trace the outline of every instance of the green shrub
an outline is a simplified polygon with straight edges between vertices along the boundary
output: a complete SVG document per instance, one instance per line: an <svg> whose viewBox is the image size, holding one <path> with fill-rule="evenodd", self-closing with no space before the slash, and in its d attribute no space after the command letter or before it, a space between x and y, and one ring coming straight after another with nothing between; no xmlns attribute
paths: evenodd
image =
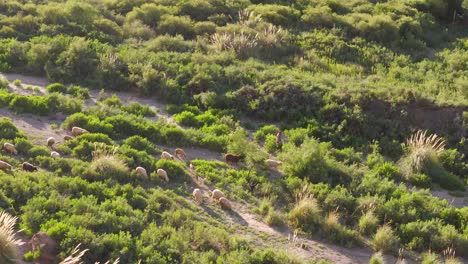
<svg viewBox="0 0 468 264"><path fill-rule="evenodd" d="M394 233L394 232L390 226L386 225L385 225L378 228L372 240L372 244L371 244L374 251L390 252L394 252L397 250L398 244L398 238Z"/></svg>
<svg viewBox="0 0 468 264"><path fill-rule="evenodd" d="M187 172L181 164L175 161L163 159L161 159L156 162L156 169L164 169L167 173L170 182L187 182L190 178L189 174ZM153 177L157 177L156 175L152 176Z"/></svg>
<svg viewBox="0 0 468 264"><path fill-rule="evenodd" d="M35 251L29 251L24 254L23 259L26 261L31 262L31 261L39 259L41 256L41 251L39 250Z"/></svg>
<svg viewBox="0 0 468 264"><path fill-rule="evenodd" d="M91 98L91 96L88 88L83 88L77 85L70 85L65 92L75 97L77 97L81 99L87 99Z"/></svg>
<svg viewBox="0 0 468 264"><path fill-rule="evenodd" d="M35 158L41 156L50 156L51 151L46 147L44 146L33 146L29 151L29 156L32 156L30 157Z"/></svg>
<svg viewBox="0 0 468 264"><path fill-rule="evenodd" d="M374 211L368 211L359 218L358 227L360 233L369 236L375 233L379 225L379 221L378 219L373 212Z"/></svg>
<svg viewBox="0 0 468 264"><path fill-rule="evenodd" d="M28 140L24 138L15 138L15 147L20 154L24 155L28 155L30 150L33 146L33 144Z"/></svg>
<svg viewBox="0 0 468 264"><path fill-rule="evenodd" d="M61 83L54 83L47 86L46 89L49 93L55 93L53 92L60 93L67 93L67 88Z"/></svg>
<svg viewBox="0 0 468 264"><path fill-rule="evenodd" d="M439 257L436 253L430 252L426 252L422 254L421 255L421 264L443 264L443 260L442 262Z"/></svg>
<svg viewBox="0 0 468 264"><path fill-rule="evenodd" d="M6 117L2 117L1 119L0 117L0 138L11 140L12 140L18 137L24 137L24 133L23 133L16 128L11 119Z"/></svg>
<svg viewBox="0 0 468 264"><path fill-rule="evenodd" d="M317 232L323 224L323 218L321 214L321 210L316 200L312 199L303 199L297 203L294 208L290 211L289 216L289 222L292 227L301 229L306 232L313 233Z"/></svg>
<svg viewBox="0 0 468 264"><path fill-rule="evenodd" d="M124 139L123 144L130 146L130 147L138 150L148 152L146 153L156 155L161 153L163 151L161 151L155 147L153 143L152 143L147 139L143 137L137 135Z"/></svg>
<svg viewBox="0 0 468 264"><path fill-rule="evenodd" d="M185 111L182 112L174 115L174 118L178 124L186 126L199 127L200 125L199 121L197 119L195 114L191 112Z"/></svg>
<svg viewBox="0 0 468 264"><path fill-rule="evenodd" d="M422 188L430 188L431 186L431 179L426 174L422 173L413 173L408 179L409 182L415 186Z"/></svg>
<svg viewBox="0 0 468 264"><path fill-rule="evenodd" d="M263 126L259 129L253 134L254 138L259 142L263 141L265 140L267 135L276 135L276 134L279 130L279 128L274 125L267 125Z"/></svg>
<svg viewBox="0 0 468 264"><path fill-rule="evenodd" d="M330 241L334 243L348 247L352 247L361 243L359 236L354 230L351 230L342 225L339 221L339 217L337 213L331 211L326 218L323 223L322 231L324 236Z"/></svg>
<svg viewBox="0 0 468 264"><path fill-rule="evenodd" d="M376 252L378 253L374 253L371 257L369 261L369 264L384 264L386 263L384 258L381 252Z"/></svg>
<svg viewBox="0 0 468 264"><path fill-rule="evenodd" d="M265 140L264 147L267 152L272 154L275 153L278 148L276 142L276 136L274 135L267 135Z"/></svg>

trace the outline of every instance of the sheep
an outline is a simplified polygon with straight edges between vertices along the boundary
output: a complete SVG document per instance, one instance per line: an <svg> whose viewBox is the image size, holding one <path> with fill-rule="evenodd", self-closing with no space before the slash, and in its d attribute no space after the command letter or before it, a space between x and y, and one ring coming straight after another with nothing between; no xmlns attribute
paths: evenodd
<svg viewBox="0 0 468 264"><path fill-rule="evenodd" d="M219 190L220 189L216 189L212 191L212 199L217 200L218 200L222 197L224 197L224 193Z"/></svg>
<svg viewBox="0 0 468 264"><path fill-rule="evenodd" d="M174 160L174 156L172 155L168 152L167 151L163 151L161 155L161 159L170 159Z"/></svg>
<svg viewBox="0 0 468 264"><path fill-rule="evenodd" d="M51 147L55 144L55 138L53 137L49 137L47 140L47 144L50 148Z"/></svg>
<svg viewBox="0 0 468 264"><path fill-rule="evenodd" d="M68 141L73 139L74 137L67 135L66 135L62 138L66 141Z"/></svg>
<svg viewBox="0 0 468 264"><path fill-rule="evenodd" d="M222 209L232 210L231 209L231 204L227 198L223 197L222 196L219 200L219 203Z"/></svg>
<svg viewBox="0 0 468 264"><path fill-rule="evenodd" d="M10 171L12 170L12 166L8 163L4 161L1 161L0 159L0 170L4 170L5 171L10 170Z"/></svg>
<svg viewBox="0 0 468 264"><path fill-rule="evenodd" d="M3 146L6 151L11 154L17 155L18 152L17 151L14 145L10 143L4 143L4 146Z"/></svg>
<svg viewBox="0 0 468 264"><path fill-rule="evenodd" d="M23 162L22 166L23 170L30 172L37 171L38 171L37 167L27 162Z"/></svg>
<svg viewBox="0 0 468 264"><path fill-rule="evenodd" d="M60 156L60 154L58 152L54 151L52 151L50 155L51 157L55 158L59 158Z"/></svg>
<svg viewBox="0 0 468 264"><path fill-rule="evenodd" d="M227 153L224 157L226 162L229 163L235 163L239 162L240 158L241 159L240 155L238 155Z"/></svg>
<svg viewBox="0 0 468 264"><path fill-rule="evenodd" d="M136 168L136 172L140 175L144 176L146 178L148 177L147 172L145 168L139 166L139 167Z"/></svg>
<svg viewBox="0 0 468 264"><path fill-rule="evenodd" d="M73 127L71 133L72 131L73 136L77 136L85 133L88 133L88 131L82 128L78 127Z"/></svg>
<svg viewBox="0 0 468 264"><path fill-rule="evenodd" d="M275 168L282 164L282 162L280 161L275 160L271 159L267 159L266 161L265 159L265 163L266 163L268 167L273 168Z"/></svg>
<svg viewBox="0 0 468 264"><path fill-rule="evenodd" d="M159 177L167 182L169 182L169 179L166 171L162 169L158 169L157 172L157 174Z"/></svg>
<svg viewBox="0 0 468 264"><path fill-rule="evenodd" d="M197 188L193 190L193 194L192 192L194 198L196 202L201 204L203 201L203 195L201 191L199 191L201 190Z"/></svg>
<svg viewBox="0 0 468 264"><path fill-rule="evenodd" d="M175 155L179 158L183 160L184 158L185 160L187 156L184 150L180 148L176 148L175 151Z"/></svg>

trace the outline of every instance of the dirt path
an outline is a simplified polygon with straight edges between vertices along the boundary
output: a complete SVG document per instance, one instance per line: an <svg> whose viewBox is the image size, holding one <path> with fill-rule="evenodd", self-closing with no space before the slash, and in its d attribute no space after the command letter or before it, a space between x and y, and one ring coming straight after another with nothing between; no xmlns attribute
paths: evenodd
<svg viewBox="0 0 468 264"><path fill-rule="evenodd" d="M455 207L459 208L468 207L468 197L467 192L465 192L463 197L458 197L450 195L448 191L444 190L431 190L430 193L434 196L438 197L438 198L447 200L449 204Z"/></svg>

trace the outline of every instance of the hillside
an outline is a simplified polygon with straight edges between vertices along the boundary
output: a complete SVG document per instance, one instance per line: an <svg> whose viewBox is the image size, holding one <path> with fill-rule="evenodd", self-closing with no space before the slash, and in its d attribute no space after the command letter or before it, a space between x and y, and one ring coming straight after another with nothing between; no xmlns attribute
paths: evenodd
<svg viewBox="0 0 468 264"><path fill-rule="evenodd" d="M19 219L13 230L23 230L7 238L6 223L0 223L0 263L58 262L71 254L76 246L87 250L81 258L84 263L115 261L126 263L260 263L466 263L468 240L468 4L467 0L403 0L299 1L138 0L24 1L0 0L0 160L11 165L13 170L0 169L0 209ZM44 249L33 252L29 243L18 247L7 239L32 240L44 231L56 245L52 253ZM228 209L210 195L215 188L222 191L232 206ZM164 150L173 154L176 148L184 149L188 157L162 158ZM89 131L65 141L64 136L72 136L72 127L80 127ZM38 171L28 172L21 167L24 161L38 167ZM191 192L199 188L204 201L197 201ZM157 169L165 169L169 180L157 175ZM147 177L136 172L138 166L145 168ZM47 147L47 138L54 137L56 142Z"/></svg>

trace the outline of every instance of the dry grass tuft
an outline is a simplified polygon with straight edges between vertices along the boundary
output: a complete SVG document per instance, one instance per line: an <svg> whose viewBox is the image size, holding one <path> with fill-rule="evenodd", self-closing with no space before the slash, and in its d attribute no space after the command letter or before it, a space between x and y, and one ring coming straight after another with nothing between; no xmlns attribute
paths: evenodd
<svg viewBox="0 0 468 264"><path fill-rule="evenodd" d="M12 216L3 210L0 214L0 263L7 264L12 263L16 263L17 253L17 247L25 244L19 240L15 239L16 232L14 228L16 224L17 218Z"/></svg>
<svg viewBox="0 0 468 264"><path fill-rule="evenodd" d="M239 21L238 19L238 24L249 27L254 27L259 23L262 21L261 15L255 15L255 13L246 9L242 10L241 9L238 13Z"/></svg>

